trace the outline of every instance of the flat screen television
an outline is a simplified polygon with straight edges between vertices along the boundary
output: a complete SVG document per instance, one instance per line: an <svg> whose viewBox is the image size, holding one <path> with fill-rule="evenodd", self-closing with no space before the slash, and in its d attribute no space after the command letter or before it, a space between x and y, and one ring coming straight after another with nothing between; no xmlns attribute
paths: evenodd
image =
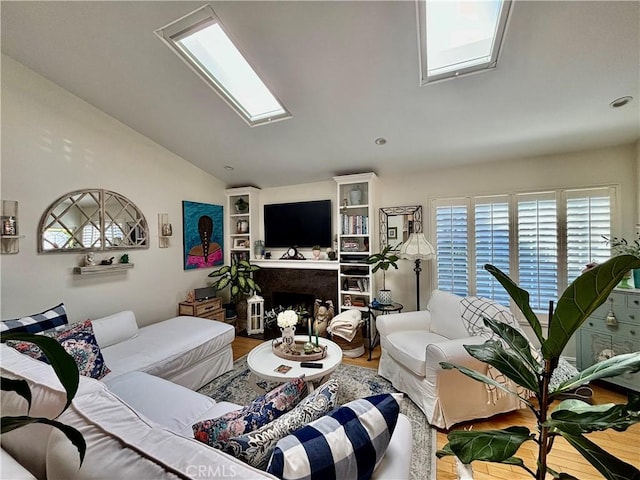
<svg viewBox="0 0 640 480"><path fill-rule="evenodd" d="M330 247L332 243L331 200L314 201L274 204L264 205L265 247L270 248L276 248L293 246L300 247L311 247L317 244L323 248Z"/></svg>

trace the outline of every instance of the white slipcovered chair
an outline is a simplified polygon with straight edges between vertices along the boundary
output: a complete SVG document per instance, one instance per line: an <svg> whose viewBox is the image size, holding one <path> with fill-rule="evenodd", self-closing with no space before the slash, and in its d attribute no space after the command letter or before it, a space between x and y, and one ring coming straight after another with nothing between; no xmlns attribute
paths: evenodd
<svg viewBox="0 0 640 480"><path fill-rule="evenodd" d="M488 365L475 359L468 354L462 345L481 344L487 340L487 336L469 335L469 325L462 320L462 310L472 308L479 304L485 309L482 313L494 319L495 315L513 318L506 308L496 303L475 297L467 297L472 303L463 302L463 298L446 292L434 290L426 310L385 315L377 317L376 326L379 332L382 352L377 373L390 381L396 389L407 394L425 414L428 422L433 426L448 429L455 424L466 421L485 418L520 408L519 399L514 395L492 395L483 383L474 380L454 369L445 371L439 364L444 361L472 368L486 375L488 371Z"/></svg>

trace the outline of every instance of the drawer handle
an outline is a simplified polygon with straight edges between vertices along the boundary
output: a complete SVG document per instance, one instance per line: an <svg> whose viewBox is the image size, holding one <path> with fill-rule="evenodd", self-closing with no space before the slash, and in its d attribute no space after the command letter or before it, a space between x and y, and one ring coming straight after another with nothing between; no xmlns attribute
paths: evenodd
<svg viewBox="0 0 640 480"><path fill-rule="evenodd" d="M629 318L633 320L635 320L635 315L629 315Z"/></svg>
<svg viewBox="0 0 640 480"><path fill-rule="evenodd" d="M205 307L205 311L208 311L214 309L214 307L212 306L207 306L209 307Z"/></svg>
<svg viewBox="0 0 640 480"><path fill-rule="evenodd" d="M635 305L639 305L640 303L640 301L638 300L633 300L633 302Z"/></svg>
<svg viewBox="0 0 640 480"><path fill-rule="evenodd" d="M593 322L589 322L589 326L593 327L594 326Z"/></svg>
<svg viewBox="0 0 640 480"><path fill-rule="evenodd" d="M635 330L630 330L630 334L633 335L635 335Z"/></svg>

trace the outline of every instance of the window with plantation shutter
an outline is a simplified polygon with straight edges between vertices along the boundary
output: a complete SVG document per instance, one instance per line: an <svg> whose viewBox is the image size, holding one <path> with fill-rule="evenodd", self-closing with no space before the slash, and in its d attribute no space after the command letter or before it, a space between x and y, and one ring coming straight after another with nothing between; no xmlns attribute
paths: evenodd
<svg viewBox="0 0 640 480"><path fill-rule="evenodd" d="M468 209L467 205L463 203L436 207L437 283L438 289L464 296L469 294L469 264L467 239L468 239L467 215Z"/></svg>
<svg viewBox="0 0 640 480"><path fill-rule="evenodd" d="M510 298L504 289L483 267L487 264L492 264L507 274L522 288L529 292L531 306L537 312L547 312L550 301L557 302L558 296L581 272L588 263L604 261L610 257L610 250L602 236L610 237L614 227L614 208L617 191L614 186L596 188L510 194L491 196L432 200L433 229L437 254L435 271L437 288L460 295L474 295L490 298L504 305L510 305Z"/></svg>
<svg viewBox="0 0 640 480"><path fill-rule="evenodd" d="M556 301L558 292L558 237L556 203L555 194L517 195L518 230L518 274L519 286L530 293L530 304L533 309L542 310L548 307L549 301Z"/></svg>
<svg viewBox="0 0 640 480"><path fill-rule="evenodd" d="M505 196L498 199L477 199L475 207L475 258L476 280L476 295L481 297L490 298L506 306L510 304L510 297L504 289L484 267L488 263L498 268L505 273L509 275L510 250L509 205L507 196Z"/></svg>
<svg viewBox="0 0 640 480"><path fill-rule="evenodd" d="M567 216L567 270L568 282L572 282L582 271L586 265L592 262L600 263L611 257L610 248L604 241L603 236L611 237L611 203L612 193L611 188L602 188L598 189L573 191L567 192L566 208Z"/></svg>

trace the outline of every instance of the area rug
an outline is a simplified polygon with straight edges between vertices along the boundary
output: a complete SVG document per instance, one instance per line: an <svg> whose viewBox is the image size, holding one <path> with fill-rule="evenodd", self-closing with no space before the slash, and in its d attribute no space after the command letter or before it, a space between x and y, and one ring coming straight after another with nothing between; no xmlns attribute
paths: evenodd
<svg viewBox="0 0 640 480"><path fill-rule="evenodd" d="M401 406L401 412L409 418L413 431L413 450L411 462L411 480L436 480L435 452L437 447L436 436L436 430L428 424L423 414L419 409L406 395ZM339 403L343 404L355 399L382 393L391 393L396 391L388 381L377 374L377 370L343 364L331 376L339 381ZM199 392L220 401L227 401L243 405L249 404L257 395L248 382L249 371L245 356L235 361L233 370L222 375L200 389ZM265 388L270 388L276 384L264 384Z"/></svg>

